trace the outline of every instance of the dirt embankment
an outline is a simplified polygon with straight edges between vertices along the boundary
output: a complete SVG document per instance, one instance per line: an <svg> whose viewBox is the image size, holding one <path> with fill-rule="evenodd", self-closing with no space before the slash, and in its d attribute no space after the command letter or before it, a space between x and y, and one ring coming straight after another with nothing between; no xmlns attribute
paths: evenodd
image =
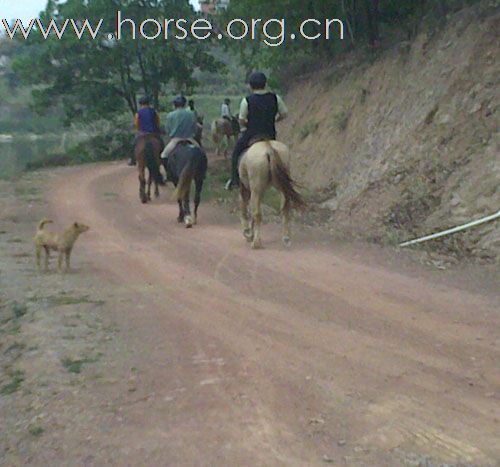
<svg viewBox="0 0 500 467"><path fill-rule="evenodd" d="M351 57L295 84L287 96L291 116L281 129L280 138L291 143L295 154L293 169L296 177L309 188L321 192L322 207L333 211L331 220L339 230L370 239L395 241L434 232L494 213L500 208L500 170L498 120L499 43L495 33L499 29L500 10L487 1L448 17L446 26L436 31L423 30L413 42L402 43L385 52L374 62ZM496 221L465 233L433 243L431 247L494 262L500 251L500 223Z"/></svg>

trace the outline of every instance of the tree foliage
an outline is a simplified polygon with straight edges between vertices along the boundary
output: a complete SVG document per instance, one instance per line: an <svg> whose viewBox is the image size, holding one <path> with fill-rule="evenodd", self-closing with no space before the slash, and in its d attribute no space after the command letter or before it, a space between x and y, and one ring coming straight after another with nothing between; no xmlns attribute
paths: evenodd
<svg viewBox="0 0 500 467"><path fill-rule="evenodd" d="M226 43L237 52L249 71L258 67L264 67L278 72L283 76L287 76L291 66L313 61L330 60L339 52L364 46L375 48L396 31L406 37L414 35L425 18L444 19L450 10L462 7L479 0L284 0L277 2L270 2L266 0L234 0L221 20L226 23L232 18L242 18L249 22L254 18L260 18L264 21L274 18L284 19L287 26L287 36L285 42L278 47L269 47L262 43L262 34L259 40L230 41ZM321 39L312 41L302 38L292 40L289 33L299 31L301 22L310 18L321 20L338 18L344 23L344 39L340 40L338 36L329 40Z"/></svg>
<svg viewBox="0 0 500 467"><path fill-rule="evenodd" d="M131 112L137 111L137 99L139 92L152 96L155 105L159 105L161 94L170 88L188 93L197 83L192 77L194 69L214 71L217 63L207 51L205 42L188 38L183 41L166 40L162 37L149 41L139 35L134 40L126 25L122 28L127 31L119 41L110 38L116 27L116 12L120 10L124 17L133 19L138 26L145 19L156 18L160 21L166 18L192 18L196 15L187 0L68 0L62 5L50 0L40 19L45 26L53 19L61 26L66 19L87 20L94 28L100 20L104 20L98 36L94 41L88 33L79 40L74 34L66 34L62 40L53 35L46 39L34 32L25 43L24 50L15 61L14 69L25 83L41 85L33 93L36 109L41 111L61 101L68 121L100 118L117 111L127 109Z"/></svg>

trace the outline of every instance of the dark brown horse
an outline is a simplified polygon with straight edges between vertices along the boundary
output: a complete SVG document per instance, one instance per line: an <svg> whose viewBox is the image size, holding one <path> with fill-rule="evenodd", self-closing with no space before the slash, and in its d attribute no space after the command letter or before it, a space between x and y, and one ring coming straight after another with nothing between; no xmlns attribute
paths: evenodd
<svg viewBox="0 0 500 467"><path fill-rule="evenodd" d="M151 186L154 180L155 186L155 197L159 197L159 185L163 183L163 178L160 171L160 157L163 145L160 139L156 135L149 134L138 137L135 147L135 156L139 173L140 190L139 191L141 203L146 203L151 200ZM148 170L148 186L146 192L146 178L145 173L146 167Z"/></svg>
<svg viewBox="0 0 500 467"><path fill-rule="evenodd" d="M172 154L170 154L166 163L166 168L168 179L172 181L176 189L174 196L179 205L179 212L178 223L184 222L187 228L190 228L197 223L197 218L198 210L201 200L201 195L203 186L207 171L207 156L203 149L188 142L184 142L179 144ZM195 184L194 215L191 215L190 202L190 195L191 187L193 180Z"/></svg>

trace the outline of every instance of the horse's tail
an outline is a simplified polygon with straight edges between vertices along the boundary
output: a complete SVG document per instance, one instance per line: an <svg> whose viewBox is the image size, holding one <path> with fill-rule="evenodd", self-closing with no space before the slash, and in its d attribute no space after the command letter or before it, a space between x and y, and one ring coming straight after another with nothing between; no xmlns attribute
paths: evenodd
<svg viewBox="0 0 500 467"><path fill-rule="evenodd" d="M194 158L190 158L180 174L179 181L176 189L174 193L174 198L178 201L183 200L189 192L191 188L192 181L194 177L196 168Z"/></svg>
<svg viewBox="0 0 500 467"><path fill-rule="evenodd" d="M163 184L163 178L160 171L158 159L155 154L153 143L151 141L147 141L145 145L144 152L145 157L146 165L149 171L153 177L156 183Z"/></svg>
<svg viewBox="0 0 500 467"><path fill-rule="evenodd" d="M38 230L43 230L45 225L48 223L53 223L53 221L45 218L39 222L38 226Z"/></svg>
<svg viewBox="0 0 500 467"><path fill-rule="evenodd" d="M298 209L304 208L306 204L301 194L296 189L297 184L291 177L288 167L283 162L277 150L270 145L269 144L268 156L270 164L271 176L273 181L291 204L293 208Z"/></svg>

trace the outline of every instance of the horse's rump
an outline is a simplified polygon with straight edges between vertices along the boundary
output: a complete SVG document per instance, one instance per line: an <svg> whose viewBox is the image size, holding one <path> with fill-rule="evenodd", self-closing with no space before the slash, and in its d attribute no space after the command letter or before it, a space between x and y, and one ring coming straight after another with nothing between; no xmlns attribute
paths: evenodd
<svg viewBox="0 0 500 467"><path fill-rule="evenodd" d="M168 158L167 169L172 179L178 181L177 188L175 194L175 198L179 200L185 197L190 188L193 178L197 178L204 179L206 175L208 164L207 157L202 148L189 144L187 145L179 145Z"/></svg>
<svg viewBox="0 0 500 467"><path fill-rule="evenodd" d="M137 140L135 148L135 153L136 159L139 163L142 159L145 165L148 169L156 182L162 184L163 180L160 170L160 156L162 149L163 143L159 137L151 134L141 135Z"/></svg>
<svg viewBox="0 0 500 467"><path fill-rule="evenodd" d="M240 164L244 164L244 172L246 171L250 182L251 178L255 181L258 179L262 181L267 180L280 190L293 207L298 208L304 207L305 203L301 195L297 191L297 184L290 175L288 164L284 162L284 158L289 158L289 151L287 146L280 142L263 137L258 136L251 140L250 146L248 150L244 152L240 160Z"/></svg>
<svg viewBox="0 0 500 467"><path fill-rule="evenodd" d="M297 190L297 184L291 176L288 166L282 160L278 151L270 143L269 145L271 155L268 151L272 181L275 186L282 192L287 200L293 208L298 209L305 207L305 202L301 194Z"/></svg>

